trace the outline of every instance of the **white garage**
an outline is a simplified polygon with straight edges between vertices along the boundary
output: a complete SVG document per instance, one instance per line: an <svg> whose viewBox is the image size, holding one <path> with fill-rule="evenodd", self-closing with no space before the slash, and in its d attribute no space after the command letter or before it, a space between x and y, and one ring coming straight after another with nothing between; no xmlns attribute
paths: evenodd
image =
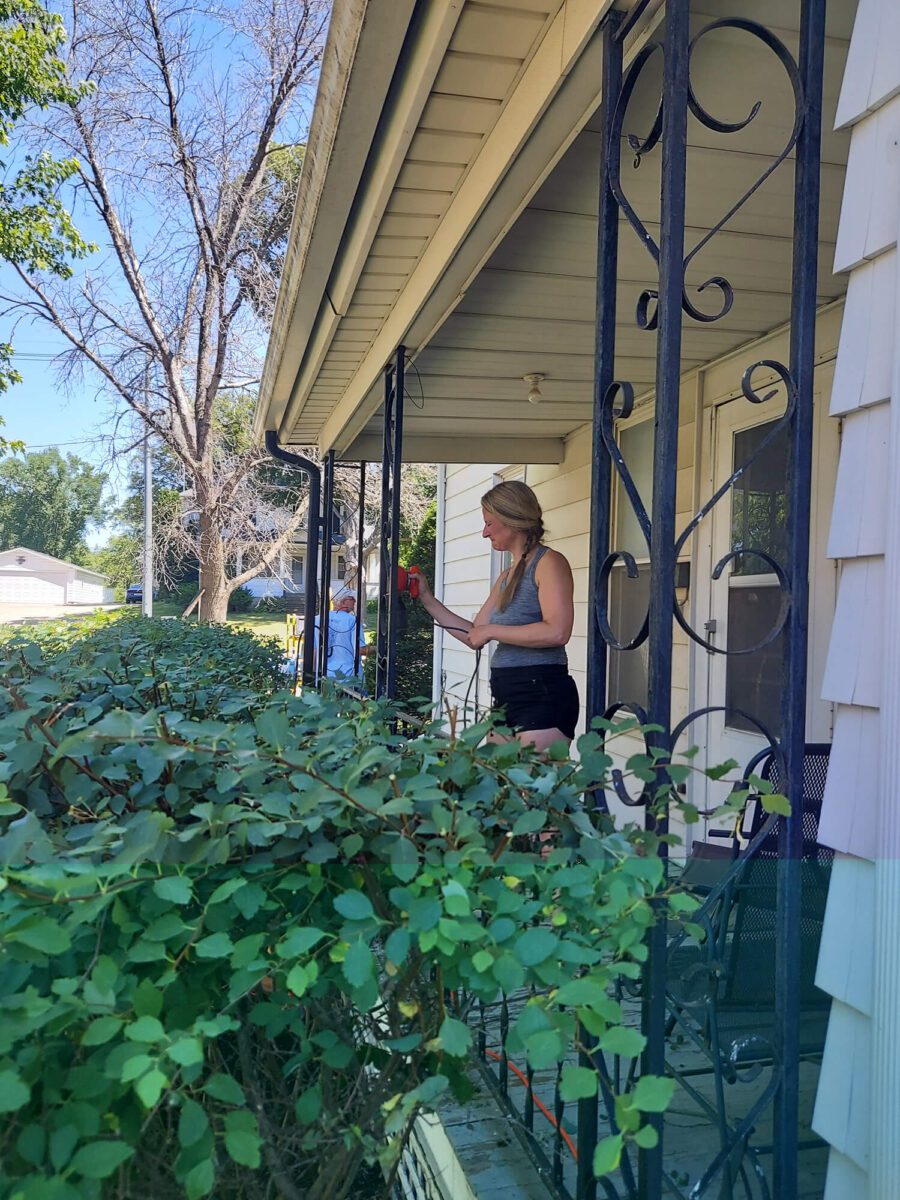
<svg viewBox="0 0 900 1200"><path fill-rule="evenodd" d="M112 603L114 590L109 586L106 575L22 546L0 552L0 604L27 604L34 603L55 605L74 604L83 605Z"/></svg>

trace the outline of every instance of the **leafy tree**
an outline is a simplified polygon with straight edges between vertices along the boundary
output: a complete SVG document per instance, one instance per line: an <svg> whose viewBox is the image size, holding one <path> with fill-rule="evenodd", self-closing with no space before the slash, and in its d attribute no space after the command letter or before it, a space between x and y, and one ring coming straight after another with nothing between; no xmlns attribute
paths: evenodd
<svg viewBox="0 0 900 1200"><path fill-rule="evenodd" d="M96 91L52 116L38 132L79 153L78 192L103 231L103 245L94 269L66 283L49 278L30 261L17 266L24 293L9 299L62 332L80 362L90 364L116 398L133 409L182 461L192 490L204 620L224 621L229 593L273 561L303 518L299 506L255 541L255 559L241 571L230 574L229 532L234 528L235 502L252 491L254 473L266 457L257 446L229 451L216 417L220 393L231 381L257 377L264 334L254 307L264 292L271 247L261 225L270 208L280 231L285 204L273 198L283 181L269 162L285 161L284 146L303 141L303 100L318 70L330 5L324 0L243 0L233 5L213 6L162 0L86 0L71 9L70 79L96 81Z"/></svg>
<svg viewBox="0 0 900 1200"><path fill-rule="evenodd" d="M0 183L0 260L67 278L71 273L70 259L83 257L90 249L78 233L58 195L59 186L77 171L77 163L71 156L56 161L45 151L21 159L17 170ZM0 147L8 146L13 129L31 106L45 108L51 104L72 105L90 90L90 85L73 86L66 80L64 63L58 54L67 37L61 17L48 11L36 0L0 0ZM12 346L0 343L0 394L22 378L11 365ZM0 437L0 451L22 448L20 443L10 443ZM0 159L0 171L8 165Z"/></svg>
<svg viewBox="0 0 900 1200"><path fill-rule="evenodd" d="M20 545L67 560L84 561L87 552L84 539L88 526L103 517L102 498L106 477L92 465L72 454L64 456L56 448L30 453L21 458L11 458L0 463L0 546L5 549Z"/></svg>

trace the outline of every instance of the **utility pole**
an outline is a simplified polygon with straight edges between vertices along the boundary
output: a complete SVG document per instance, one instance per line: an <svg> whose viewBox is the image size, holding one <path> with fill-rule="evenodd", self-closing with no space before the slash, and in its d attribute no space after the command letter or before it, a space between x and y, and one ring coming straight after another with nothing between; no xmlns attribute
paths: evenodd
<svg viewBox="0 0 900 1200"><path fill-rule="evenodd" d="M143 548L142 607L142 614L147 617L153 617L153 548L152 533L153 495L152 460L151 456L150 431L148 427L144 440L144 493Z"/></svg>

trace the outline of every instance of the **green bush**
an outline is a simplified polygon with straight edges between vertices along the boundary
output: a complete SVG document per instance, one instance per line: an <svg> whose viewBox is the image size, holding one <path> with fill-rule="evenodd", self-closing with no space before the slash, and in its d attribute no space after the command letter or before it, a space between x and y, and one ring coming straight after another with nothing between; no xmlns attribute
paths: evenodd
<svg viewBox="0 0 900 1200"><path fill-rule="evenodd" d="M232 613L244 613L250 611L254 606L255 602L255 598L252 592L247 588L242 586L234 590L230 595L228 601L228 611Z"/></svg>
<svg viewBox="0 0 900 1200"><path fill-rule="evenodd" d="M583 802L611 765L598 732L580 739L580 761L537 757L517 743L479 745L485 725L451 742L432 731L406 743L391 732L391 711L333 694L235 691L231 703L217 677L248 673L227 656L248 655L249 636L181 624L121 621L63 645L13 640L0 648L0 928L0 1196L5 1200L129 1200L143 1196L235 1199L264 1194L263 1174L280 1197L359 1198L358 1174L367 1163L390 1167L415 1114L450 1089L465 1097L472 1014L504 992L536 989L509 1031L508 1052L541 1071L571 1056L575 1036L630 1059L641 1053L644 1038L626 1025L611 992L618 979L639 975L644 937L664 896L673 919L692 905L665 888L656 835L591 819ZM652 1139L641 1112L658 1112L671 1092L671 1081L645 1079L616 1103L622 1141ZM561 1070L564 1097L596 1093L595 1072L569 1064ZM654 763L642 755L631 764L653 787Z"/></svg>
<svg viewBox="0 0 900 1200"><path fill-rule="evenodd" d="M118 707L174 711L183 716L236 716L252 712L260 695L284 685L280 668L284 651L278 638L261 638L232 626L209 626L190 621L145 618L132 609L96 614L77 622L61 621L9 632L5 650L10 659L17 653L30 662L38 650L66 702L83 702L87 696L105 712Z"/></svg>

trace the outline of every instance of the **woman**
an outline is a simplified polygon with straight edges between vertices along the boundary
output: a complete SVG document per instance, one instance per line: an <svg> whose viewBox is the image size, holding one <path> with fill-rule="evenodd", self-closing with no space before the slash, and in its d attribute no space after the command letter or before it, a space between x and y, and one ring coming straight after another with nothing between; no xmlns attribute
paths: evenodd
<svg viewBox="0 0 900 1200"><path fill-rule="evenodd" d="M490 675L494 704L520 741L542 751L558 740L572 741L579 712L577 688L568 671L565 647L571 636L574 618L572 573L566 557L542 544L544 533L541 508L533 491L521 481L504 481L482 496L483 535L497 552L511 552L513 563L497 580L485 602L472 622L450 611L434 597L426 579L419 572L420 596L426 609L436 623L475 651L496 640ZM491 740L508 740L497 734Z"/></svg>

